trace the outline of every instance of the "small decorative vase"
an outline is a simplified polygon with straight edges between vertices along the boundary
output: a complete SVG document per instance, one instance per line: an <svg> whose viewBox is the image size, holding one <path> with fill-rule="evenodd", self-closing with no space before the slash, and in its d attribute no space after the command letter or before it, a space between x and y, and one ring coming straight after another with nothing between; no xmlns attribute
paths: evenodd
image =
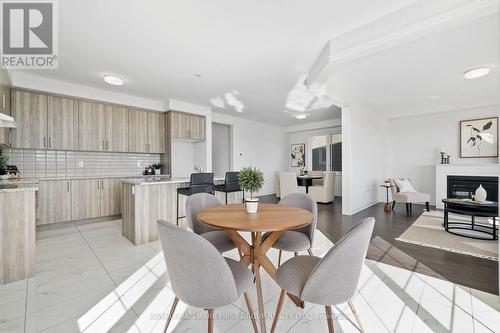
<svg viewBox="0 0 500 333"><path fill-rule="evenodd" d="M486 191L482 186L480 183L480 186L476 189L474 198L476 202L477 201L486 201L487 196L487 192Z"/></svg>
<svg viewBox="0 0 500 333"><path fill-rule="evenodd" d="M257 198L248 198L246 199L245 200L245 204L247 212L248 213L252 214L257 212L258 207L258 203L259 199Z"/></svg>
<svg viewBox="0 0 500 333"><path fill-rule="evenodd" d="M155 169L155 175L161 175L161 169Z"/></svg>

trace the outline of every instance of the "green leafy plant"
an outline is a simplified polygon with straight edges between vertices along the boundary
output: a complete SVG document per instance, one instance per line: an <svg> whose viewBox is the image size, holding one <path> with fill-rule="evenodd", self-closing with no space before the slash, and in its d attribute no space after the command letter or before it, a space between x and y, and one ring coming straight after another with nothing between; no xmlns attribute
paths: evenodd
<svg viewBox="0 0 500 333"><path fill-rule="evenodd" d="M157 162L155 164L154 162L151 166L155 169L161 169L163 165L161 164L163 163Z"/></svg>
<svg viewBox="0 0 500 333"><path fill-rule="evenodd" d="M0 144L0 174L4 174L7 166L8 161L8 157L4 155L4 150L8 148L9 148L9 146L4 144Z"/></svg>
<svg viewBox="0 0 500 333"><path fill-rule="evenodd" d="M263 172L254 167L248 167L242 169L239 173L238 180L239 178L239 184L242 189L250 193L251 198L253 199L253 194L261 189L264 183L264 177Z"/></svg>

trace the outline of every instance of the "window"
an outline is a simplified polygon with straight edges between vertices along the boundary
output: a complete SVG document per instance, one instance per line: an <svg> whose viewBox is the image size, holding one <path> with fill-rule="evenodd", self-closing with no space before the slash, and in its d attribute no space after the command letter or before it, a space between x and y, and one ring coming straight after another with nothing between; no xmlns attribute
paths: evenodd
<svg viewBox="0 0 500 333"><path fill-rule="evenodd" d="M316 171L342 171L342 137L341 133L337 133L333 134L329 134L310 136L311 170Z"/></svg>
<svg viewBox="0 0 500 333"><path fill-rule="evenodd" d="M342 171L342 137L341 133L336 133L338 134L331 134L330 137L330 170L333 171Z"/></svg>

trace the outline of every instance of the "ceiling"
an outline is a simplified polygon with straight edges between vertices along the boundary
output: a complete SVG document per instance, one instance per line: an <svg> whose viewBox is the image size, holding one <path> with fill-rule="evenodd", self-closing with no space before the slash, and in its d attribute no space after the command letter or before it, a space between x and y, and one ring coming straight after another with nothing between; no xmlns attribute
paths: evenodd
<svg viewBox="0 0 500 333"><path fill-rule="evenodd" d="M250 119L286 126L329 119L338 114L329 107L332 102L319 87L307 91L301 85L306 74L327 41L336 36L416 2L416 0L277 0L273 1L191 0L176 1L154 0L146 2L134 0L59 0L59 70L33 70L30 75L98 88L164 102L171 98L212 106L214 110ZM362 97L370 101L376 99L376 92L384 89L371 90L382 77L393 88L408 69L400 63L381 75L373 71L364 76L364 69L374 65L361 63L352 73L360 81L352 84L352 89L362 90ZM107 86L102 80L103 74L116 74L125 78L126 84L120 87ZM312 112L305 121L296 120L293 115L304 108ZM447 97L446 91L431 87L424 94L439 94ZM397 90L398 100L408 97ZM457 51L457 39L453 39L453 51ZM373 61L384 63L382 54ZM401 49L401 57L412 53ZM421 74L413 73L419 79Z"/></svg>
<svg viewBox="0 0 500 333"><path fill-rule="evenodd" d="M362 58L339 67L327 84L329 93L355 97L379 112L383 113L390 118L494 105L498 105L499 97L499 17L497 12L438 32L422 38ZM472 80L465 80L463 74L465 70L485 65L493 69L490 75Z"/></svg>

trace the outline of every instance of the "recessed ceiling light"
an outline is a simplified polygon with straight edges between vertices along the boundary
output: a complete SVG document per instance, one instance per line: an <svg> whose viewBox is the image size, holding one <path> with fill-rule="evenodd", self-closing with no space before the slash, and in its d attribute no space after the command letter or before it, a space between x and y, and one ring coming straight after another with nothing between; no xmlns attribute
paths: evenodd
<svg viewBox="0 0 500 333"><path fill-rule="evenodd" d="M305 114L298 114L294 117L296 117L296 119L304 119L308 116Z"/></svg>
<svg viewBox="0 0 500 333"><path fill-rule="evenodd" d="M465 79L473 79L482 77L489 74L490 73L490 69L487 67L479 67L477 68L471 69L464 72L464 75Z"/></svg>
<svg viewBox="0 0 500 333"><path fill-rule="evenodd" d="M122 78L116 76L110 75L105 75L104 77L104 81L110 85L119 86L123 85L124 81Z"/></svg>

